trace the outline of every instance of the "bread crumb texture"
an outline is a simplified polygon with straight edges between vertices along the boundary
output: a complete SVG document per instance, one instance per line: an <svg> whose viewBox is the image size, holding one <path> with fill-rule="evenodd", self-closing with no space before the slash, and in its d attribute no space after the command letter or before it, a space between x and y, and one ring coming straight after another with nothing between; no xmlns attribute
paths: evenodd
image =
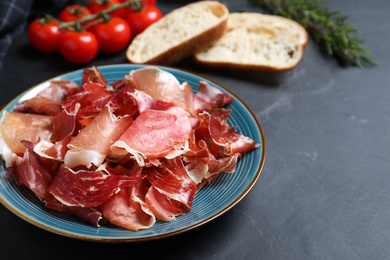
<svg viewBox="0 0 390 260"><path fill-rule="evenodd" d="M278 16L255 13L231 13L228 22L227 31L224 36L212 45L195 55L195 59L202 64L236 65L242 68L248 67L255 68L275 70L287 70L296 66L301 59L308 40L308 35L305 29L299 24L292 20Z"/></svg>

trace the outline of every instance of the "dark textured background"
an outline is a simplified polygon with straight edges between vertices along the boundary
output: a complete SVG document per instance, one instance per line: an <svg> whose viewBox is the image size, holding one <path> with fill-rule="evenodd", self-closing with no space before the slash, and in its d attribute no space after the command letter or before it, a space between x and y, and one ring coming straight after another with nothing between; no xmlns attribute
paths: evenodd
<svg viewBox="0 0 390 260"><path fill-rule="evenodd" d="M103 244L78 240L61 236L40 229L15 216L0 204L0 259L7 259L98 259L139 258L186 259L390 259L390 67L390 2L386 0L367 1L363 0L325 0L321 3L330 9L348 15L347 22L354 24L361 32L360 37L366 40L365 45L379 61L379 65L362 68L342 67L334 59L324 55L310 39L302 61L295 69L276 78L272 75L221 71L214 71L194 66L188 59L175 65L204 75L228 87L245 101L260 120L265 133L267 148L267 155L264 170L258 182L249 194L235 207L214 221L192 231L172 237L154 241L119 244ZM81 68L63 61L59 54L49 55L39 53L30 46L24 32L12 45L4 59L4 66L0 71L0 105L4 105L22 91L42 81L62 73ZM99 55L90 65L126 62L124 51L115 55ZM225 1L231 11L248 11L266 12L262 9L250 7L245 1ZM158 5L165 13L190 1L169 1L159 0Z"/></svg>

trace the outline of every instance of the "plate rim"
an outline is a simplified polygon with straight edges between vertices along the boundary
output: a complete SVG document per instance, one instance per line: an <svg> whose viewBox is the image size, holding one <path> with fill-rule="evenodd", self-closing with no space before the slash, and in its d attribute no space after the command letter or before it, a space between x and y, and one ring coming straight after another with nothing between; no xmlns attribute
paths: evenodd
<svg viewBox="0 0 390 260"><path fill-rule="evenodd" d="M231 95L241 103L250 114L256 125L260 135L261 145L258 149L261 149L261 158L255 174L250 183L246 187L234 200L219 211L204 219L194 224L169 232L150 236L131 238L115 238L95 237L77 234L68 232L59 228L55 228L49 225L40 222L24 214L18 210L0 195L0 203L17 216L25 221L29 222L37 227L50 232L67 237L88 241L118 243L155 240L181 234L197 228L206 224L223 215L240 202L252 189L259 179L264 167L266 154L266 145L264 131L257 117L248 105L235 93L220 83L208 77L186 69L171 66L140 64L118 63L110 64L92 65L62 73L42 81L29 87L17 95L0 108L0 114L4 112L6 108L16 101L20 99L29 92L35 88L52 80L61 78L69 74L81 71L82 72L85 68L89 68L96 66L98 69L102 67L120 66L132 68L153 67L164 69L174 70L201 78L213 83Z"/></svg>

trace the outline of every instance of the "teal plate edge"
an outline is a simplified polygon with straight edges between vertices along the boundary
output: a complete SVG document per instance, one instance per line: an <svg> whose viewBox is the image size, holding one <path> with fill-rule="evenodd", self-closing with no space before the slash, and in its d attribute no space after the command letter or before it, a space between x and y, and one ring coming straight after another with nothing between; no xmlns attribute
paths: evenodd
<svg viewBox="0 0 390 260"><path fill-rule="evenodd" d="M229 210L244 198L257 182L264 167L266 150L264 133L258 120L250 108L235 94L224 86L208 78L186 70L164 66L152 66L172 73L181 83L185 81L189 83L196 93L199 81L204 81L235 98L226 108L232 110L228 123L236 127L238 131L251 138L261 145L258 149L246 153L239 159L235 173L222 173L218 178L201 189L196 195L190 212L177 218L171 222L157 222L151 229L136 231L131 231L109 224L105 226L98 228L92 226L82 220L63 212L59 212L46 209L36 196L28 189L19 185L17 181L13 176L6 173L6 168L2 159L0 166L0 202L12 212L26 221L33 224L42 229L61 235L77 239L100 242L132 242L159 239L179 234L199 227L217 218ZM16 97L3 107L0 112L0 118L5 111L9 111L21 100L33 97L41 90L47 87L52 80L65 79L81 83L83 68L60 75L44 81L28 89ZM97 66L110 85L114 80L121 79L131 71L151 65L118 64Z"/></svg>

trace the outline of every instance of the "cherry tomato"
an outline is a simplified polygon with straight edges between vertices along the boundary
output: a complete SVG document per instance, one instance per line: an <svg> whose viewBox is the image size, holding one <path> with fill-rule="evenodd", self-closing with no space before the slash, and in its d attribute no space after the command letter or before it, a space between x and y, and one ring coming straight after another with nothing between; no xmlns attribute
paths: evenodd
<svg viewBox="0 0 390 260"><path fill-rule="evenodd" d="M140 6L151 5L156 5L156 0L144 0L139 2ZM124 18L128 13L132 13L137 11L132 8L134 7L126 7L124 8L125 10L125 14ZM122 3L127 2L132 0L120 0Z"/></svg>
<svg viewBox="0 0 390 260"><path fill-rule="evenodd" d="M159 20L163 17L163 15L159 8L153 5L144 5L140 11L132 12L128 13L125 17L126 20L130 26L133 36L135 36L142 32L148 27L155 22Z"/></svg>
<svg viewBox="0 0 390 260"><path fill-rule="evenodd" d="M99 48L97 39L93 33L88 31L81 31L63 30L61 33L59 48L60 52L64 58L70 62L77 64L82 64L87 63L93 60L97 53Z"/></svg>
<svg viewBox="0 0 390 260"><path fill-rule="evenodd" d="M59 15L59 20L60 20L64 22L70 22L78 20L85 17L87 15L91 15L92 13L89 9L80 5L76 4L68 6L61 11Z"/></svg>
<svg viewBox="0 0 390 260"><path fill-rule="evenodd" d="M118 0L90 0L87 5L89 10L93 13L97 13L109 8L114 4L118 4L122 3ZM118 9L109 13L107 13L111 16L123 17L125 15L125 11L124 8L120 8L122 9Z"/></svg>
<svg viewBox="0 0 390 260"><path fill-rule="evenodd" d="M156 2L158 1L154 0L144 0L139 2L141 3L139 4L144 5L156 5ZM127 2L132 0L120 0L121 3Z"/></svg>
<svg viewBox="0 0 390 260"><path fill-rule="evenodd" d="M59 23L52 19L47 19L43 18L39 19L33 21L29 26L28 31L28 37L31 44L37 49L42 52L49 53L54 52L58 50L60 35L59 27Z"/></svg>
<svg viewBox="0 0 390 260"><path fill-rule="evenodd" d="M94 33L99 43L99 47L102 52L110 53L114 53L119 51L125 48L128 44L131 38L131 30L129 26L125 20L119 17L113 17L107 22L103 22L95 25L89 28L90 32Z"/></svg>

